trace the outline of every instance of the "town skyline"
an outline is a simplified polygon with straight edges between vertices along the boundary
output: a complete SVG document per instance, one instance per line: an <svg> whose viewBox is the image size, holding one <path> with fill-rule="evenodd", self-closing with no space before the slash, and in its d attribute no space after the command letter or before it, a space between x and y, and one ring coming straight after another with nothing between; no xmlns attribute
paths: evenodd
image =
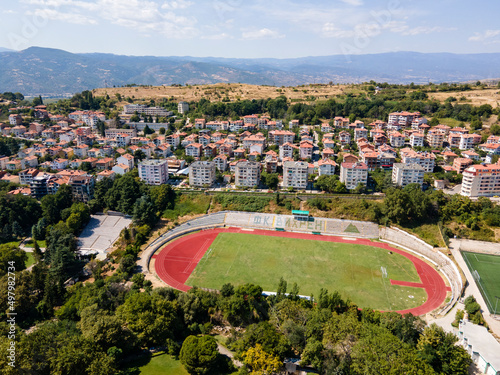
<svg viewBox="0 0 500 375"><path fill-rule="evenodd" d="M33 46L62 49L75 53L88 53L95 52L127 55L240 57L245 58L286 58L343 54L355 55L401 51L467 53L500 52L500 30L496 25L496 10L500 8L498 4L482 1L474 8L451 0L435 3L424 1L414 4L407 1L396 0L375 4L360 0L343 0L334 2L281 0L268 3L259 0L248 4L235 0L216 0L209 2L181 0L172 1L136 0L124 4L115 0L24 0L14 3L0 4L0 13L3 17L0 46L18 51ZM459 22L467 15L467 28ZM485 13L482 3L490 10Z"/></svg>

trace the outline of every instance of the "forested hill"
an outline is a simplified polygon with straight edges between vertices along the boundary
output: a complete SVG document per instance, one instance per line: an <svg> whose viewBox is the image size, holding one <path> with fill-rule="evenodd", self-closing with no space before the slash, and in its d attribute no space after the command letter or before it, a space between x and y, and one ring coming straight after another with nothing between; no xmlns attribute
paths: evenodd
<svg viewBox="0 0 500 375"><path fill-rule="evenodd" d="M367 55L308 57L289 59L254 59L179 57L129 56L107 54L74 54L61 50L36 47L32 47L22 51L0 50L0 91L22 92L26 95L61 95L101 87L119 86L132 83L148 85L179 84L208 84L222 82L235 82L264 85L285 86L313 83L353 83L370 81L402 83L454 82L496 78L500 77L500 54L476 54L464 55L441 53L427 54L408 52L401 52Z"/></svg>

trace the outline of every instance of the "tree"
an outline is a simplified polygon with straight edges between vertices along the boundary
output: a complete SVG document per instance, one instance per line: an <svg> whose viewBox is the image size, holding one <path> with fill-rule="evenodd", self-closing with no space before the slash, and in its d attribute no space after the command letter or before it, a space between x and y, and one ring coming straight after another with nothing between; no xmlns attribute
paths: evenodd
<svg viewBox="0 0 500 375"><path fill-rule="evenodd" d="M162 135L164 135L166 133L166 129L163 127L162 126L159 130L159 134Z"/></svg>
<svg viewBox="0 0 500 375"><path fill-rule="evenodd" d="M148 225L152 227L158 219L155 206L147 195L144 195L135 202L133 210L133 219L136 225Z"/></svg>
<svg viewBox="0 0 500 375"><path fill-rule="evenodd" d="M143 131L145 136L146 135L147 135L155 133L154 129L153 131L146 123L146 125Z"/></svg>
<svg viewBox="0 0 500 375"><path fill-rule="evenodd" d="M216 340L211 336L204 336L200 337L194 336L188 336L182 345L179 358L181 362L188 372L193 375L200 375L209 373L216 366L219 353L218 352Z"/></svg>
<svg viewBox="0 0 500 375"><path fill-rule="evenodd" d="M459 375L464 375L468 374L468 368L471 362L470 356L463 347L455 345L458 339L453 333L446 332L440 327L433 323L433 324L425 328L417 344L417 349L420 357L432 367L437 373L442 374L450 375L454 374Z"/></svg>
<svg viewBox="0 0 500 375"><path fill-rule="evenodd" d="M260 344L256 344L255 347L252 347L242 354L245 363L252 370L252 374L261 374L270 375L278 372L282 366L282 363L277 356L270 354L263 350L262 346Z"/></svg>

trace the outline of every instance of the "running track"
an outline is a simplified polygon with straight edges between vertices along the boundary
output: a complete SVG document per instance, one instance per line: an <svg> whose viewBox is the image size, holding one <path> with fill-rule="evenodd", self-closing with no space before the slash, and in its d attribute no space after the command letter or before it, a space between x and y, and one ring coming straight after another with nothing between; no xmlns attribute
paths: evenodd
<svg viewBox="0 0 500 375"><path fill-rule="evenodd" d="M356 244L365 245L382 248L403 255L413 263L419 275L421 283L390 280L391 284L421 288L425 289L427 296L426 302L420 306L410 309L397 311L402 314L409 313L416 315L422 315L430 312L437 308L443 303L450 288L446 286L443 279L434 268L416 256L390 246L386 243L376 242L366 239L359 239L288 232L282 232L262 230L254 230L250 231L238 228L220 228L205 230L185 236L173 241L163 248L158 254L153 256L155 263L155 271L162 280L172 287L182 291L188 291L191 287L184 284L220 232L243 233L281 237Z"/></svg>

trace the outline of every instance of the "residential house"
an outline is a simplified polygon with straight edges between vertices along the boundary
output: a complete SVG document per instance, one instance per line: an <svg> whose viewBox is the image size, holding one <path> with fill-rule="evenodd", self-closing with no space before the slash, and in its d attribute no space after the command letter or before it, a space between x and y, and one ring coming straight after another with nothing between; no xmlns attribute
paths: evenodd
<svg viewBox="0 0 500 375"><path fill-rule="evenodd" d="M341 164L340 177L340 181L345 184L346 188L349 190L355 189L359 184L366 185L368 177L368 166L364 163L360 162L354 163L347 163L345 162Z"/></svg>
<svg viewBox="0 0 500 375"><path fill-rule="evenodd" d="M146 184L153 185L160 185L165 184L168 180L168 162L165 158L160 160L145 160L141 162L138 166L139 176Z"/></svg>
<svg viewBox="0 0 500 375"><path fill-rule="evenodd" d="M423 167L418 164L412 163L413 164L398 163L394 163L392 171L392 181L395 185L399 186L404 187L410 184L414 184L415 183L421 186L423 185L424 177L425 172Z"/></svg>
<svg viewBox="0 0 500 375"><path fill-rule="evenodd" d="M238 187L254 187L258 186L260 179L261 167L260 163L256 162L244 161L240 161L236 164L235 171L235 185Z"/></svg>
<svg viewBox="0 0 500 375"><path fill-rule="evenodd" d="M282 185L284 189L285 188L306 189L308 182L308 175L309 163L301 161L285 161L283 164L283 181Z"/></svg>

